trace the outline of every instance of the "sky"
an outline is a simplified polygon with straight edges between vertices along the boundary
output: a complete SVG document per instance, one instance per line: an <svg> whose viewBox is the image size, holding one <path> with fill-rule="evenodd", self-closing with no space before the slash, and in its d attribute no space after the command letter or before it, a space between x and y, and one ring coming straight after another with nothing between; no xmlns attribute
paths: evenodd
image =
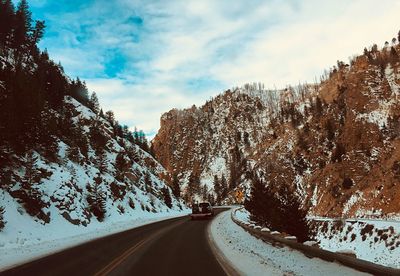
<svg viewBox="0 0 400 276"><path fill-rule="evenodd" d="M160 115L174 108L185 108L194 105L201 106L205 101L230 88L243 85L250 82L263 82L267 88L279 88L306 82L312 82L339 60L348 61L349 57L362 53L364 48L376 43L380 46L396 37L400 28L399 19L400 1L382 0L324 0L269 0L264 1L250 0L156 0L28 0L34 19L46 20L46 35L39 45L41 49L47 49L52 59L61 63L69 77L84 79L90 91L95 91L104 110L113 110L119 122L132 128L136 126L151 138L158 132Z"/></svg>

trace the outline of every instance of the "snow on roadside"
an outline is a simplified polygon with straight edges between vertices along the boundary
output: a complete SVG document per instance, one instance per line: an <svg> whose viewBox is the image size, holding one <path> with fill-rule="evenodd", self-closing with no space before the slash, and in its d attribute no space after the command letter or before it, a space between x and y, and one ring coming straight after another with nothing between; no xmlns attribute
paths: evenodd
<svg viewBox="0 0 400 276"><path fill-rule="evenodd" d="M354 218L343 220L339 220L335 218L311 217L307 217L312 223L316 231L315 240L319 241L319 246L323 249L334 252L348 250L355 251L357 258L362 259L382 265L395 268L400 268L400 221L393 219L382 220L362 218ZM243 208L236 210L235 217L240 221L249 224L255 224L250 219L250 213ZM350 199L345 207L345 210L361 196L360 193L352 199Z"/></svg>
<svg viewBox="0 0 400 276"><path fill-rule="evenodd" d="M151 213L139 211L136 215L131 217L123 216L118 217L114 216L103 222L93 222L86 227L82 226L76 226L61 218L56 222L44 225L41 225L33 221L29 221L25 218L19 219L21 230L13 229L16 233L10 233L16 238L11 242L4 242L10 239L3 239L6 233L0 231L0 271L47 255L52 254L77 245L102 237L155 222L175 217L184 216L188 214L187 208L185 211L178 211L170 210L169 212ZM11 215L17 217L20 215L15 207L15 213Z"/></svg>
<svg viewBox="0 0 400 276"><path fill-rule="evenodd" d="M392 220L356 219L339 220L323 218L316 218L313 222L317 231L316 240L320 241L320 247L326 250L333 251L351 250L355 252L358 258L362 259L389 267L400 268L400 223Z"/></svg>
<svg viewBox="0 0 400 276"><path fill-rule="evenodd" d="M367 275L357 271L337 264L324 261L317 258L311 259L299 252L286 247L278 248L264 242L254 237L248 233L242 228L234 223L231 219L231 211L227 211L218 215L212 222L210 228L211 235L216 245L239 273L245 275L307 275Z"/></svg>

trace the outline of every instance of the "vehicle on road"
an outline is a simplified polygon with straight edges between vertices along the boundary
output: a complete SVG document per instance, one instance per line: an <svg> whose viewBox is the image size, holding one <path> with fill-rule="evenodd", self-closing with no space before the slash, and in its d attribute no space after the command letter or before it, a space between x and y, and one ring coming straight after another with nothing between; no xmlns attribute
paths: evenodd
<svg viewBox="0 0 400 276"><path fill-rule="evenodd" d="M194 203L192 206L192 211L191 216L190 214L192 220L204 218L208 218L213 216L214 214L214 212L212 206L209 202L203 202L199 203Z"/></svg>

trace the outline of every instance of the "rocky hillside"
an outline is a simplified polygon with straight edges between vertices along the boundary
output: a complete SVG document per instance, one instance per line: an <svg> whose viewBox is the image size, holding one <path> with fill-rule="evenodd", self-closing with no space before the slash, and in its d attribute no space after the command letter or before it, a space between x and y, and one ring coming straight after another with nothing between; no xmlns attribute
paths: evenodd
<svg viewBox="0 0 400 276"><path fill-rule="evenodd" d="M400 168L399 136L400 100L399 44L386 44L380 51L376 45L369 49L365 49L363 55L353 58L348 65L340 61L322 77L319 84L292 87L279 91L266 90L260 85L250 85L221 94L199 108L194 107L184 110L172 110L162 116L160 131L153 141L153 146L156 156L167 169L180 178L184 187L191 187L190 174L198 175L200 184L205 184L212 193L214 175L227 177L229 193L238 186L249 187L251 175L256 172L272 186L286 185L302 198L304 206L310 207L310 215L338 217L395 215L400 212L400 190L399 186Z"/></svg>

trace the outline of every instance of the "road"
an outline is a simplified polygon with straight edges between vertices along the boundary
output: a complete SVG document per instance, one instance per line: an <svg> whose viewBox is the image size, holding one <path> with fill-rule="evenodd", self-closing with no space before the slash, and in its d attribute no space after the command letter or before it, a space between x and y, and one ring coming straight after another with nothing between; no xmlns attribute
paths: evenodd
<svg viewBox="0 0 400 276"><path fill-rule="evenodd" d="M1 273L1 275L142 275L226 275L213 253L207 237L207 227L211 220L199 220L193 221L187 216L163 221L147 225L98 239L22 265ZM216 214L227 209L215 209Z"/></svg>

